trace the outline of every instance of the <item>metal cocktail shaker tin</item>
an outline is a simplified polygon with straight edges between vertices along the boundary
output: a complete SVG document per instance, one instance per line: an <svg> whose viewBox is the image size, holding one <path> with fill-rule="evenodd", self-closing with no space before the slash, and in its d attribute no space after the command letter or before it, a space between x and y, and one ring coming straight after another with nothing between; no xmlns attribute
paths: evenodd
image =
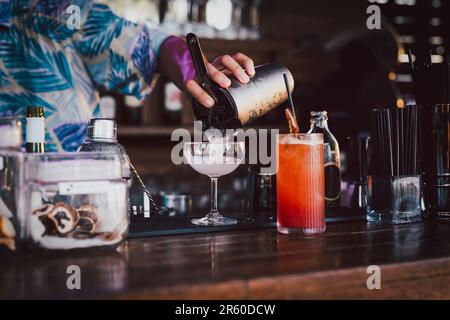
<svg viewBox="0 0 450 320"><path fill-rule="evenodd" d="M288 76L291 93L294 88L294 81L291 73L287 68L280 64L265 64L255 68L256 73L247 84L242 84L233 78L232 84L229 88L224 90L225 94L228 95L229 102L236 110L237 117L243 126L251 120L261 116L273 109L277 107L288 99L283 76L285 72Z"/></svg>
<svg viewBox="0 0 450 320"><path fill-rule="evenodd" d="M289 84L289 88L292 93L294 86L294 80L292 75L286 67L280 64L274 63L260 65L255 68L256 73L247 84L243 84L233 77L231 80L232 84L229 88L225 89L213 83L208 74L202 58L203 57L198 39L194 34L190 33L186 37L187 42L195 67L199 83L205 91L211 95L215 101L215 105L211 108L206 108L197 102L193 102L194 113L197 119L203 121L203 130L212 127L220 129L235 128L239 128L245 125L250 121L263 115L277 107L288 99L283 76L285 72L288 76Z"/></svg>

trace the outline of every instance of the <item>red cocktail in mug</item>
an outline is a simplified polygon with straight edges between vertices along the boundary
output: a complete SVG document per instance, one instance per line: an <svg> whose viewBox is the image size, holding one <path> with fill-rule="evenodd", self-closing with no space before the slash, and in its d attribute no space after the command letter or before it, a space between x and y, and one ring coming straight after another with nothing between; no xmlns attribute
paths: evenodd
<svg viewBox="0 0 450 320"><path fill-rule="evenodd" d="M277 163L278 167L277 176L277 227L279 232L284 234L295 233L301 233L308 235L323 233L326 228L325 224L324 185L324 155L323 134L283 134L278 136L277 145Z"/></svg>

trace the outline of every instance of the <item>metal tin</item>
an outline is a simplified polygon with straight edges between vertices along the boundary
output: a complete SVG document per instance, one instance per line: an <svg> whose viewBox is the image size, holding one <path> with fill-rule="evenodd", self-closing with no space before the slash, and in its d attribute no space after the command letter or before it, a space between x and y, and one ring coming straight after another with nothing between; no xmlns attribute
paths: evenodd
<svg viewBox="0 0 450 320"><path fill-rule="evenodd" d="M286 67L280 64L264 64L255 68L256 73L247 84L243 84L234 78L230 87L224 90L231 96L231 100L236 110L239 121L244 125L250 121L263 115L285 102L288 98L283 76L284 72L288 75L290 92L294 91L294 80L292 75Z"/></svg>

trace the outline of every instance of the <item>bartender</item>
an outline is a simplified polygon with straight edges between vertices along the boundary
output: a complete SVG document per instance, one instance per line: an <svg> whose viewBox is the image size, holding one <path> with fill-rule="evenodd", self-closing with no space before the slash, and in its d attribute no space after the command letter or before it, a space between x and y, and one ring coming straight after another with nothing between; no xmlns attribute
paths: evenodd
<svg viewBox="0 0 450 320"><path fill-rule="evenodd" d="M89 119L102 116L99 106L99 94L97 89L115 90L125 95L133 95L142 100L151 92L156 73L163 74L172 81L182 90L190 94L206 107L211 107L214 103L211 97L194 81L195 73L191 58L184 40L150 28L143 24L136 24L114 14L107 5L87 0L59 1L49 0L0 0L0 116L24 116L27 105L44 105L46 120L46 151L75 151L84 140ZM232 84L226 74L231 74L243 83L247 83L250 76L255 74L253 61L242 53L231 55L224 55L207 64L207 69L213 81L225 88ZM73 24L75 11L67 10L70 5L76 5L79 10L79 26Z"/></svg>

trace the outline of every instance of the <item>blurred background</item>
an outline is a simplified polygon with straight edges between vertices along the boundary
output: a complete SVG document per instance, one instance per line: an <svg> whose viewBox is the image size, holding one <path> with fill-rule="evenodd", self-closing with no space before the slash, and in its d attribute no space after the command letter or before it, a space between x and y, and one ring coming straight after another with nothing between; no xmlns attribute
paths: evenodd
<svg viewBox="0 0 450 320"><path fill-rule="evenodd" d="M450 27L450 2L445 0L294 0L111 0L106 2L118 14L130 20L148 23L151 27L158 27L170 33L182 36L189 32L194 32L200 37L205 54L211 59L220 54L242 52L254 59L256 64L276 61L286 65L291 71L295 80L294 100L301 123L301 130L306 131L309 126L309 110L327 110L329 114L329 127L342 146L346 136L365 135L368 131L369 111L372 107L400 106L415 103L407 51L411 49L418 53L431 54L432 63L443 63L449 53ZM133 98L120 96L113 92L103 92L102 109L118 120L120 142L124 144L139 171L148 174L148 184L157 189L189 189L192 185L187 177L193 170L186 166L174 166L170 159L170 151L175 142L170 142L170 135L174 128L185 127L192 131L194 117L188 99L172 84L160 78L151 96L145 101L139 101ZM284 132L288 128L284 117L283 106L250 124L257 128L277 128ZM382 17L382 30L369 30L365 24L370 15L366 11L371 4L379 7ZM246 188L238 175L222 179L235 179L224 183L238 194L240 188ZM205 184L204 193L208 191L208 178L197 176ZM241 168L244 177L246 168Z"/></svg>

